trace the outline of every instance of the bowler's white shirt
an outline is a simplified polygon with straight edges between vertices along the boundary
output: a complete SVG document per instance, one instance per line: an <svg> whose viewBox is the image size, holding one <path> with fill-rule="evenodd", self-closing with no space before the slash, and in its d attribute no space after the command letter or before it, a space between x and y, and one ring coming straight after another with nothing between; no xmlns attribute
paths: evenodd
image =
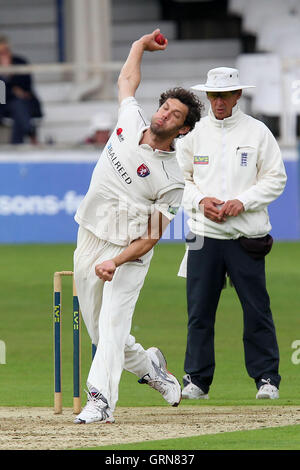
<svg viewBox="0 0 300 470"><path fill-rule="evenodd" d="M134 96L123 100L119 109L118 121L94 169L89 188L75 215L75 219L78 224L89 230L100 239L119 245L125 246L143 235L147 230L149 216L156 209L170 220L174 217L180 206L184 187L183 177L177 162L175 150L170 152L154 150L147 144L139 145L144 131L150 126Z"/></svg>

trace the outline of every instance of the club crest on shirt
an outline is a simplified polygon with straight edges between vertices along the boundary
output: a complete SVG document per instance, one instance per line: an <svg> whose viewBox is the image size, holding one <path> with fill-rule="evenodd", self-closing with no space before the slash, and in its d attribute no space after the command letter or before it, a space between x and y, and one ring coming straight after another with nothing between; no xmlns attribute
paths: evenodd
<svg viewBox="0 0 300 470"><path fill-rule="evenodd" d="M143 178L149 175L150 173L150 171L148 167L144 164L144 163L140 165L137 169L137 174L138 176Z"/></svg>
<svg viewBox="0 0 300 470"><path fill-rule="evenodd" d="M241 155L241 166L245 166L243 167L247 166L248 162L248 153L244 152L242 152Z"/></svg>
<svg viewBox="0 0 300 470"><path fill-rule="evenodd" d="M123 129L121 128L117 128L116 133L118 138L120 142L124 141L124 138L122 134L123 133Z"/></svg>
<svg viewBox="0 0 300 470"><path fill-rule="evenodd" d="M194 155L194 164L207 165L209 164L209 156L204 156Z"/></svg>

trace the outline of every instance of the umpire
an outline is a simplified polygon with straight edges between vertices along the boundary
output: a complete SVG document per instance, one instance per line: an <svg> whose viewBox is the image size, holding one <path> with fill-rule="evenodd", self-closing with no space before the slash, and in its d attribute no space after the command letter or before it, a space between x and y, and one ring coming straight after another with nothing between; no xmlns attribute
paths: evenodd
<svg viewBox="0 0 300 470"><path fill-rule="evenodd" d="M195 90L206 92L210 105L208 115L197 123L194 130L178 142L177 155L184 174L185 186L183 201L184 208L189 217L190 241L179 274L187 277L188 330L185 364L183 398L208 398L208 392L213 379L215 366L214 343L215 315L227 272L236 290L243 309L244 319L244 333L243 337L246 368L250 377L254 379L257 389L256 398L278 398L280 381L279 368L279 352L265 278L265 255L270 251L273 239L269 234L271 229L267 206L283 192L286 182L286 175L279 147L270 130L261 122L243 113L237 105L243 89L250 86L240 84L237 69L222 67L208 71L206 84L191 87ZM199 240L204 245L199 250Z"/></svg>

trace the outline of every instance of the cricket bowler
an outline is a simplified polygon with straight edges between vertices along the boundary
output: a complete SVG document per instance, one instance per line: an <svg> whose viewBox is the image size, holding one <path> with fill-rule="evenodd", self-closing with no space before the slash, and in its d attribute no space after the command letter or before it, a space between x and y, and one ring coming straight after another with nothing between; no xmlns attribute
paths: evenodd
<svg viewBox="0 0 300 470"><path fill-rule="evenodd" d="M118 78L119 100L118 122L95 167L87 194L78 208L75 219L79 225L77 247L74 254L74 276L82 315L89 334L97 349L87 379L87 404L76 418L75 423L82 424L96 422L114 422L113 414L118 398L119 383L123 369L136 375L140 383L144 383L157 390L170 405L177 406L181 399L181 387L178 381L166 368L166 361L161 351L156 346L145 350L130 333L133 313L151 261L154 247L181 205L184 183L176 158L175 140L193 129L201 114L201 102L195 94L181 88L169 90L160 96L159 107L149 124L134 95L141 81L141 61L145 51L161 53L167 48L168 40L159 45L154 38L160 33L159 29L145 35L133 43L128 57Z"/></svg>

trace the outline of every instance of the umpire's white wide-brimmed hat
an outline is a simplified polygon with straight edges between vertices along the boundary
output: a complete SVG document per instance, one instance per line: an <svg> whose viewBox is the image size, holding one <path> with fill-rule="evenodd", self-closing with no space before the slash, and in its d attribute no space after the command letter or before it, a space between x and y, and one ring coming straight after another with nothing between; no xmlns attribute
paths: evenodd
<svg viewBox="0 0 300 470"><path fill-rule="evenodd" d="M239 72L236 68L220 67L209 70L207 74L207 80L205 84L201 84L197 85L191 87L191 89L200 91L209 92L222 92L238 90L246 88L252 88L256 86L250 85L244 85L240 84L239 79Z"/></svg>

